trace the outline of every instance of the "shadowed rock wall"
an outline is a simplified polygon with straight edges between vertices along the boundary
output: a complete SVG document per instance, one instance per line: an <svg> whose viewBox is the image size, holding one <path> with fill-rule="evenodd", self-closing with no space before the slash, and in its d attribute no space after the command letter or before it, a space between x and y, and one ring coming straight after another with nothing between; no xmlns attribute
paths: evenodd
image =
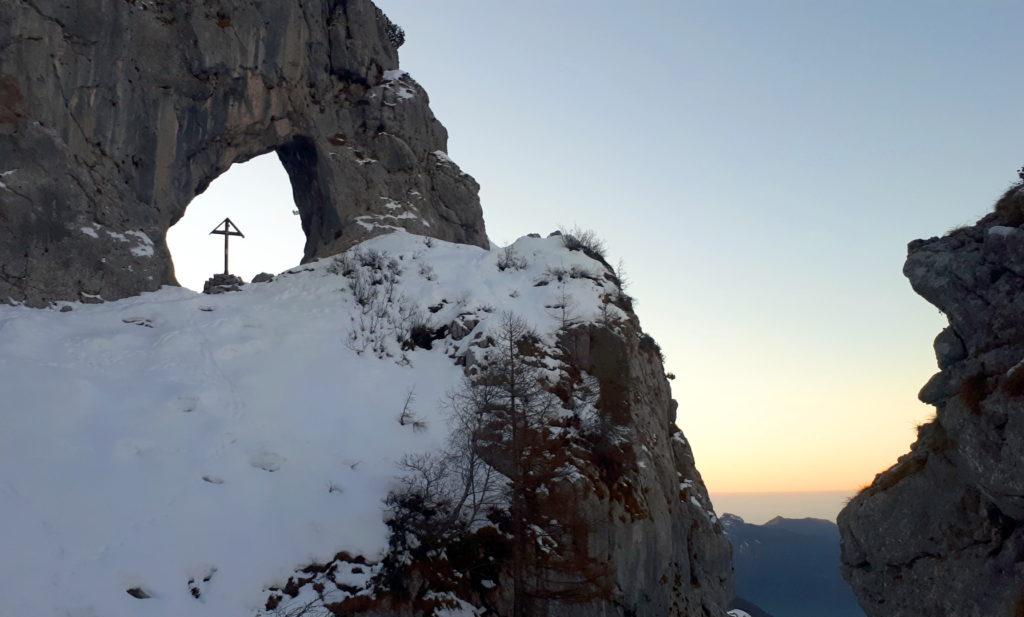
<svg viewBox="0 0 1024 617"><path fill-rule="evenodd" d="M192 199L234 163L276 150L290 177L306 238L306 259L333 254L365 238L396 227L450 241L487 246L476 182L446 157L446 129L432 116L425 91L399 69L391 22L368 0L212 0L0 0L0 300L41 306L55 300L114 299L176 283L164 236Z"/></svg>
<svg viewBox="0 0 1024 617"><path fill-rule="evenodd" d="M920 399L937 407L936 419L922 426L910 451L862 492L840 513L843 571L870 617L1019 617L1024 611L1024 342L1024 191L1014 188L1003 197L996 210L973 226L955 230L945 237L911 242L904 272L916 291L948 316L950 325L937 336L934 346L940 371L922 388Z"/></svg>

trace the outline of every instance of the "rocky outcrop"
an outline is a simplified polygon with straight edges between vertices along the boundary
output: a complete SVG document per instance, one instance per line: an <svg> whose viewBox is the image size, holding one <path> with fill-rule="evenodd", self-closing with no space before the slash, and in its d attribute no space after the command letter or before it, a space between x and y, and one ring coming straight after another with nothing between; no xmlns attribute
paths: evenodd
<svg viewBox="0 0 1024 617"><path fill-rule="evenodd" d="M572 273L550 267L530 281L529 288L552 290L560 277L585 279L601 296L608 318L575 322L557 329L555 346L531 342L524 354L551 371L551 391L564 405L579 404L581 390L587 390L597 412L599 429L584 429L580 414L566 406L546 428L561 438L545 445L559 451L558 470L544 481L544 498L532 499L531 520L559 521L557 527L573 531L556 540L558 563L536 558L528 563L534 588L524 594L527 617L724 617L733 597L732 549L714 509L689 444L676 422L677 411L659 347L644 331L610 266L602 270L572 266ZM408 617L439 614L440 607L457 608L463 601L491 615L517 615L510 550L505 541L491 536L500 527L485 525L472 536L441 540L408 521L435 516L434 506L415 510L417 516L389 514L390 519L402 519L392 529L393 543L383 560L368 565L379 583L333 604L328 599L347 594L341 573L354 561L347 551L330 563L304 565L289 581L271 589L265 606L275 610L320 601L334 614L373 617ZM462 311L418 347L446 353L471 379L486 373L496 346L494 322L509 306L501 305L482 311ZM508 476L509 445L488 442L482 458ZM337 269L354 280L358 279L358 259ZM445 301L429 309L443 315ZM532 251L518 243L524 255ZM498 265L504 259L493 253Z"/></svg>
<svg viewBox="0 0 1024 617"><path fill-rule="evenodd" d="M629 311L630 321L617 333L600 326L577 330L568 347L575 350L579 366L601 382L602 412L627 431L633 461L619 479L600 473L593 480L599 491L581 491L574 499L586 516L591 554L613 565L614 603L610 606L601 603L551 607L547 615L586 616L601 614L667 616L721 616L733 597L732 550L711 503L688 441L675 423L677 404L672 398L659 349L650 337L643 333L635 316ZM600 465L600 453L589 453Z"/></svg>
<svg viewBox="0 0 1024 617"><path fill-rule="evenodd" d="M0 302L24 302L39 307L55 300L114 299L176 283L164 233L180 218L191 200L234 163L276 151L290 177L306 240L306 259L333 254L383 230L400 228L454 242L487 245L475 182L445 155L447 132L431 113L425 91L397 66L401 31L368 0L215 0L5 0L0 3Z"/></svg>
<svg viewBox="0 0 1024 617"><path fill-rule="evenodd" d="M949 317L949 325L934 341L940 371L923 387L919 398L937 408L936 418L920 427L913 448L850 503L840 515L844 574L870 617L935 616L1015 617L1024 614L1024 347L1024 192L1015 186L998 203L995 211L971 227L955 230L944 237L911 242L904 272L915 290Z"/></svg>
<svg viewBox="0 0 1024 617"><path fill-rule="evenodd" d="M214 275L204 283L203 293L208 294L217 294L235 291L239 291L244 282L240 277L234 275L218 273Z"/></svg>

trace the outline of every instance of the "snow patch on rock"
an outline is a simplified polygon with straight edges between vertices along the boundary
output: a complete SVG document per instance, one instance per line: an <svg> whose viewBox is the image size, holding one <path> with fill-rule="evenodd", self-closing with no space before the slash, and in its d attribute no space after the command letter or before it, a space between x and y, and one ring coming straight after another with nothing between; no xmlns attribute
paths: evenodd
<svg viewBox="0 0 1024 617"><path fill-rule="evenodd" d="M1018 228L1014 227L1002 226L997 225L989 228L987 233L994 236L1005 237L1013 235L1019 232Z"/></svg>
<svg viewBox="0 0 1024 617"><path fill-rule="evenodd" d="M13 169L15 170L11 170L0 172L0 189L9 190L6 184L4 183L3 179L15 173L18 169Z"/></svg>

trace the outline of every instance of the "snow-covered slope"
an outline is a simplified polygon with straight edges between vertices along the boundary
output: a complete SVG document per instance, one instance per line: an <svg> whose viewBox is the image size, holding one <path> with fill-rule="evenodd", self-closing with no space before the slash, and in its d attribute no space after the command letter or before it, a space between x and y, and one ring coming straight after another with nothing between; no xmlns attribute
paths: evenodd
<svg viewBox="0 0 1024 617"><path fill-rule="evenodd" d="M602 265L579 252L567 251L559 237L519 239L510 253L425 239L401 231L362 243L346 254L297 268L270 283L247 285L241 292L209 296L174 287L102 305L73 305L70 312L0 306L0 603L0 615L98 617L207 615L221 617L251 615L263 607L269 585L282 585L295 568L331 558L339 549L375 558L386 544L381 505L403 455L438 447L447 436L444 398L464 373L455 361L480 334L496 327L501 311L513 311L549 338L559 324L556 306L568 296L582 321L600 318L601 295L616 290ZM457 321L473 331L448 334L429 349L403 350L397 340L421 317L434 329ZM427 426L401 425L399 417L409 391L414 392L413 411ZM360 307L351 282L357 278L366 283ZM376 305L372 294L390 292L392 302ZM511 257L515 267L499 270Z"/></svg>

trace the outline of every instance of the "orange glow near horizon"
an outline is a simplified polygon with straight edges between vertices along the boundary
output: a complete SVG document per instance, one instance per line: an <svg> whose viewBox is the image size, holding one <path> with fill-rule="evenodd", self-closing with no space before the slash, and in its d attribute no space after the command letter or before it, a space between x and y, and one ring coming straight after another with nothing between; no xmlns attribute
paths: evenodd
<svg viewBox="0 0 1024 617"><path fill-rule="evenodd" d="M699 357L672 352L678 341L666 341L667 367L679 376L673 383L674 394L680 404L677 422L691 443L700 471L709 490L713 493L855 491L870 483L876 474L894 464L916 438L916 426L932 416L934 409L918 401L915 394L935 370L928 340L909 356L878 350L877 357L860 357L855 346L825 357L790 340L785 346L777 334L761 340L744 341L742 346L723 345L721 340L686 343L686 347L717 352ZM936 320L935 333L944 324Z"/></svg>

